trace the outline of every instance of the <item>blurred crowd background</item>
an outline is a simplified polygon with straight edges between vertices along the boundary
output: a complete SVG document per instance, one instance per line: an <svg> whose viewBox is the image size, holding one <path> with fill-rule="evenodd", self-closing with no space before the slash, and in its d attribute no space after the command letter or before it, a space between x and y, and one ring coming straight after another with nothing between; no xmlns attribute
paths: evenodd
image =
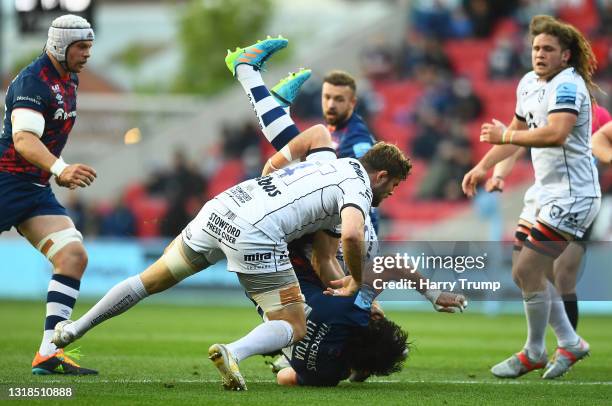
<svg viewBox="0 0 612 406"><path fill-rule="evenodd" d="M272 0L230 1L100 1L86 5L97 35L91 62L81 80L78 123L70 138L65 156L70 163L80 160L95 167L107 183L63 195L63 200L78 228L88 237L175 237L205 202L239 180L256 176L271 152L244 97L223 64L224 48L248 44L265 34L282 32L292 41L285 55L272 63L280 70L270 69L270 86L287 71L302 66L311 67L315 73L290 111L301 128L323 121L320 104L321 79L329 68L346 69L358 78L358 113L365 117L376 139L395 142L413 159L413 175L382 208L383 239L403 239L457 217L475 215L460 189L461 178L490 147L478 141L480 124L493 118L508 122L514 114L515 90L521 76L531 69L529 40L525 30L533 14L550 14L575 25L590 39L599 63L595 81L609 94L596 94L600 104L611 110L612 72L612 0L516 0L310 1L285 2ZM21 68L40 52L46 34L35 26L48 24L51 18L15 11L12 1L4 1L2 19L3 46L0 54L3 90ZM500 240L510 235L512 228L504 225L500 213L506 199L519 207L524 189L533 179L528 158L518 164L508 182L510 189L500 196L485 196L476 203L476 218L493 225L486 237ZM612 172L601 169L601 184L609 207L612 194ZM601 230L600 239L612 236L609 214L604 207ZM132 31L118 25L132 18ZM514 224L519 209L507 215ZM138 127L128 138L126 130ZM301 13L300 23L291 20Z"/></svg>

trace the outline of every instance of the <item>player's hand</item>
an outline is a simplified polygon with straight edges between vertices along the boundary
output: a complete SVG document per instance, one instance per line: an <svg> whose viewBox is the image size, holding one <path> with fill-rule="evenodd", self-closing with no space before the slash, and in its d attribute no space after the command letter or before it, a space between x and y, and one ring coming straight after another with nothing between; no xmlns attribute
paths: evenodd
<svg viewBox="0 0 612 406"><path fill-rule="evenodd" d="M486 142L492 144L503 144L502 140L502 136L504 132L504 128L503 125L497 125L494 123L484 123L481 127L480 142Z"/></svg>
<svg viewBox="0 0 612 406"><path fill-rule="evenodd" d="M371 310L370 317L373 320L380 320L386 317L383 310L381 306L378 302L379 301L373 301L371 306Z"/></svg>
<svg viewBox="0 0 612 406"><path fill-rule="evenodd" d="M454 313L458 310L461 312L463 312L467 306L467 300L464 295L447 292L441 292L436 301L434 305L434 309L439 312L443 312Z"/></svg>
<svg viewBox="0 0 612 406"><path fill-rule="evenodd" d="M499 176L495 176L490 178L486 181L486 182L484 187L486 191L490 193L493 192L503 192L504 186L505 186L505 182L503 178Z"/></svg>
<svg viewBox="0 0 612 406"><path fill-rule="evenodd" d="M465 194L470 198L474 197L476 193L476 189L477 185L485 179L488 172L479 166L476 166L465 175L462 182L462 189Z"/></svg>
<svg viewBox="0 0 612 406"><path fill-rule="evenodd" d="M60 176L56 178L56 183L60 186L67 187L71 189L78 187L87 187L94 181L97 176L96 171L92 167L82 164L72 164L67 167L61 172Z"/></svg>
<svg viewBox="0 0 612 406"><path fill-rule="evenodd" d="M346 276L341 279L330 281L330 286L323 293L329 296L342 296L346 297L354 295L359 289L359 285L355 282L352 276Z"/></svg>

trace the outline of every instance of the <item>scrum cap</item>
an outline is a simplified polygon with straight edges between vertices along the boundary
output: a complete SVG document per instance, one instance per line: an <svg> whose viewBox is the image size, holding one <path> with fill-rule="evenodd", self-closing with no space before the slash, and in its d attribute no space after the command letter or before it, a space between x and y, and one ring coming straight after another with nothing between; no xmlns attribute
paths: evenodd
<svg viewBox="0 0 612 406"><path fill-rule="evenodd" d="M94 32L87 20L78 16L69 14L58 17L52 23L48 33L48 39L46 44L46 48L63 67L68 70L66 63L66 54L69 46L78 41L94 41Z"/></svg>

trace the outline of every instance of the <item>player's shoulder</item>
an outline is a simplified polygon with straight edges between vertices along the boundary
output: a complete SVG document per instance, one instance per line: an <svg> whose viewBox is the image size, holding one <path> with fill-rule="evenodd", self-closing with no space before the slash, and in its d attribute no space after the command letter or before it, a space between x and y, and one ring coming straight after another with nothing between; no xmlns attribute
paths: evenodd
<svg viewBox="0 0 612 406"><path fill-rule="evenodd" d="M538 77L533 70L523 75L519 82L517 86L517 91L519 92L523 92L531 87L533 87L537 85Z"/></svg>
<svg viewBox="0 0 612 406"><path fill-rule="evenodd" d="M551 85L554 87L564 83L571 83L575 84L578 89L582 89L586 90L586 83L581 75L572 67L568 67L559 73L551 79Z"/></svg>

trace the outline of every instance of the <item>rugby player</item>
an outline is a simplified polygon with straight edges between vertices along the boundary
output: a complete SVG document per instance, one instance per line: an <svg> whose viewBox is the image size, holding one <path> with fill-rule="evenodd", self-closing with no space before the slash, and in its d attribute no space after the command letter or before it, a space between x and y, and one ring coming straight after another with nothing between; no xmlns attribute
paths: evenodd
<svg viewBox="0 0 612 406"><path fill-rule="evenodd" d="M560 256L555 260L553 274L551 278L563 301L563 309L561 309L559 300L553 300L551 306L551 313L559 311L565 311L573 328L577 330L579 315L576 291L576 285L579 268L586 250L586 244L593 226L590 226L581 239L570 243ZM527 191L524 198L524 207L520 215L515 236L513 258L514 262L522 247L528 231L535 222L537 214L536 200L538 187L535 183ZM490 192L498 191L503 193L504 185L504 180L510 173L517 159L525 153L526 148L522 147L513 155L495 166L492 177L488 179L485 185L485 191ZM595 104L592 125L592 132L595 133L598 129L611 120L610 115L605 108ZM551 300L556 297L557 292L551 291Z"/></svg>
<svg viewBox="0 0 612 406"><path fill-rule="evenodd" d="M349 271L344 263L341 249L336 251L337 239L327 233L319 231L291 242L289 246L289 255L302 289L307 289L312 295L306 294L308 334L305 338L284 351L287 357L283 356L271 363L273 372L287 368L278 377L279 384L286 385L296 384L333 386L347 377L354 382L363 382L370 374L385 375L396 370L405 356L401 351L402 335L399 327L385 319L382 309L372 300L367 301L367 305L355 306L353 302L365 303L356 296L345 298L322 298L323 289L330 287L342 288L341 280ZM303 69L284 78L270 90L270 94L286 109L292 104L304 82L310 77L311 71ZM462 295L431 289L418 289L431 302L437 311L446 312L462 311L467 303ZM365 221L364 250L366 259L371 260L378 252L378 238L369 218ZM338 85L338 77L348 81L340 87L334 86L339 94L333 98L345 103L349 98L342 93L350 92L354 99L354 80L347 74L337 72L329 76ZM384 274L391 279L395 277L412 279L418 287L423 277L418 273L396 272L389 270ZM269 111L262 102L253 106L263 129L266 125L261 116ZM266 87L260 73L247 70L248 78L257 77L257 84ZM367 141L354 132L343 139ZM262 172L266 174L273 172L272 157ZM285 147L284 140L273 144L279 152ZM237 80L245 80L238 71ZM363 145L353 152L366 150ZM244 86L249 96L251 87ZM372 321L368 324L368 311ZM373 328L378 334L370 334ZM322 103L325 108L325 96ZM387 352L379 348L388 348ZM282 159L280 152L278 159Z"/></svg>
<svg viewBox="0 0 612 406"><path fill-rule="evenodd" d="M273 352L302 339L306 332L303 298L287 252L287 244L303 235L320 230L335 231L341 224L341 235L352 280L344 289L347 294L356 294L362 282L362 243L365 218L370 209L392 194L394 190L408 175L412 165L398 148L389 144L379 143L358 160L348 158L337 160L331 145L331 137L325 126L317 125L305 131L306 136L315 131L316 137L304 136L313 142L301 142L303 137L299 136L286 145L285 155L304 157L305 161L291 165L270 175L248 180L223 192L207 203L156 262L139 275L134 276L113 287L97 304L78 320L62 322L56 326L54 338L56 345L64 347L101 322L126 311L148 295L162 291L225 257L228 261L228 270L237 273L239 280L249 295L264 311L265 321L244 337L229 344L213 344L209 350L209 357L220 371L225 389L246 390L246 384L237 364L248 356ZM281 38L270 38L251 47L237 50L225 60L233 73L247 68L251 71L259 70L272 54L286 46L287 41ZM253 104L262 102L271 107L267 120L285 115L278 125L268 121L267 131L272 140L277 140L297 128L282 108L256 80L250 80ZM281 154L268 162L278 170L293 160Z"/></svg>
<svg viewBox="0 0 612 406"><path fill-rule="evenodd" d="M494 375L503 378L515 378L533 370L545 368L543 379L553 379L564 374L577 362L588 355L590 345L573 330L565 312L550 313L551 303L546 276L552 274L554 262L571 241L581 238L599 211L601 196L597 171L591 155L591 90L597 86L591 81L595 67L595 59L588 41L574 27L547 16L535 16L530 23L530 32L532 39L532 70L522 78L517 88L517 101L514 119L507 129L495 123L484 123L481 128L481 141L495 145L463 179L462 188L469 197L474 196L477 184L486 179L487 171L499 162L515 153L520 146L531 147L536 180L540 188L536 203L540 210L513 267L513 278L522 291L528 327L527 339L524 349L490 369ZM553 326L559 345L552 361L548 362L544 339L548 321Z"/></svg>
<svg viewBox="0 0 612 406"><path fill-rule="evenodd" d="M78 77L90 57L95 34L86 19L72 15L64 15L54 20L49 29L45 51L18 74L9 86L6 96L4 124L0 140L0 233L13 227L50 261L53 267L53 273L48 288L44 329L41 343L32 363L32 374L68 374L72 375L95 374L95 370L80 367L71 357L78 358L78 352L66 353L51 343L55 324L69 318L79 294L80 284L88 259L82 238L63 206L57 201L48 181L52 175L59 186L72 189L89 186L97 176L93 168L82 163L68 164L60 157L76 119L76 95L79 82Z"/></svg>

